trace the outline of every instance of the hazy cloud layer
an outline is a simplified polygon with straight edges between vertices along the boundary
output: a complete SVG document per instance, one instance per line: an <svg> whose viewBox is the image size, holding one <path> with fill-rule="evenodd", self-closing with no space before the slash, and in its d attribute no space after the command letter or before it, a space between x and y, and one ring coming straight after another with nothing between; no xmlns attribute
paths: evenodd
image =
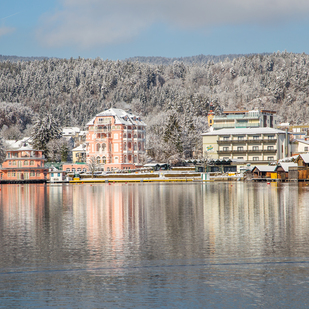
<svg viewBox="0 0 309 309"><path fill-rule="evenodd" d="M308 18L309 12L309 0L196 0L92 0L59 0L62 5L62 9L53 14L42 17L37 35L39 40L46 46L53 47L68 45L73 45L84 48L119 43L129 40L136 36L156 22L165 23L172 27L184 29L199 29L204 30L212 26L231 24L258 24L264 26Z"/></svg>
<svg viewBox="0 0 309 309"><path fill-rule="evenodd" d="M14 32L15 28L9 27L0 27L0 37L11 33Z"/></svg>

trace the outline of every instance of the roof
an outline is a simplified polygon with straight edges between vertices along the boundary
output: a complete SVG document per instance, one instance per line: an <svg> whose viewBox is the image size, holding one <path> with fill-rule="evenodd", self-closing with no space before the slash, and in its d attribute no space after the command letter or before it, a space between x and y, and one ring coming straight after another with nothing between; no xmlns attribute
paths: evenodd
<svg viewBox="0 0 309 309"><path fill-rule="evenodd" d="M309 145L309 141L308 140L298 139L294 139L293 142L301 143Z"/></svg>
<svg viewBox="0 0 309 309"><path fill-rule="evenodd" d="M245 135L264 134L285 134L286 132L282 130L278 130L273 128L266 127L258 128L239 128L225 129L221 129L214 131L201 134L204 136L208 136L227 135Z"/></svg>
<svg viewBox="0 0 309 309"><path fill-rule="evenodd" d="M79 151L86 152L86 144L80 144L79 146L74 148L74 149L71 150L73 151Z"/></svg>
<svg viewBox="0 0 309 309"><path fill-rule="evenodd" d="M255 166L252 170L256 168L261 172L274 172L277 166L273 165L274 166L268 165L258 165L260 166Z"/></svg>
<svg viewBox="0 0 309 309"><path fill-rule="evenodd" d="M24 137L23 139L19 140L5 140L5 142L7 145L9 150L16 150L23 146L23 144L28 143L26 144L31 143L31 138L29 137Z"/></svg>
<svg viewBox="0 0 309 309"><path fill-rule="evenodd" d="M300 154L299 156L303 159L304 163L309 163L309 153L304 153L306 154Z"/></svg>
<svg viewBox="0 0 309 309"><path fill-rule="evenodd" d="M140 117L133 114L125 111L121 109L111 108L109 109L104 111L98 114L90 121L85 125L93 125L96 118L96 117L109 116L113 116L115 119L115 124L134 125L139 125L146 126L146 124L142 121Z"/></svg>
<svg viewBox="0 0 309 309"><path fill-rule="evenodd" d="M62 131L63 135L70 135L74 134L75 136L75 134L80 132L80 128L76 127L65 127L61 129L63 130Z"/></svg>
<svg viewBox="0 0 309 309"><path fill-rule="evenodd" d="M277 166L281 166L285 172L288 172L290 166L291 167L296 167L298 166L297 163L291 162L279 162L281 163Z"/></svg>

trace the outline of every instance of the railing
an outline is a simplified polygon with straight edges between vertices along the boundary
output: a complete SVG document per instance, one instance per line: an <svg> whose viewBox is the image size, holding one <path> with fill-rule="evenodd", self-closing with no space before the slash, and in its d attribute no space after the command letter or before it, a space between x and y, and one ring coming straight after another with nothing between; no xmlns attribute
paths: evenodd
<svg viewBox="0 0 309 309"><path fill-rule="evenodd" d="M217 141L218 144L231 143L262 143L260 142L267 143L273 143L277 142L277 139L245 139L241 140L233 139L220 140L222 139L218 140Z"/></svg>
<svg viewBox="0 0 309 309"><path fill-rule="evenodd" d="M277 149L260 149L256 150L248 149L250 150L245 149L241 150L234 149L230 149L228 150L217 150L218 154L233 153L237 154L238 153L266 153L264 152L272 153L276 153L277 151Z"/></svg>
<svg viewBox="0 0 309 309"><path fill-rule="evenodd" d="M106 133L109 132L107 133L111 132L111 129L96 129L95 127L94 132L98 132L101 133L99 132L104 133Z"/></svg>

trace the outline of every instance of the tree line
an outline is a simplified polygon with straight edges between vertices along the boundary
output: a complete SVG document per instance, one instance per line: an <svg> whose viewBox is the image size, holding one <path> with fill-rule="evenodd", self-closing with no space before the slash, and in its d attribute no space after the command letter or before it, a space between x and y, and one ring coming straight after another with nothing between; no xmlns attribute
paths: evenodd
<svg viewBox="0 0 309 309"><path fill-rule="evenodd" d="M250 109L258 108L276 110L281 121L297 124L306 123L309 113L308 96L309 86L309 55L289 53L285 51L271 54L258 54L224 59L217 62L211 61L196 63L186 63L178 60L166 65L134 61L112 61L99 58L93 59L47 59L31 61L0 61L0 116L0 126L3 136L8 139L16 139L30 134L35 121L51 113L61 126L77 126L82 127L96 114L110 107L122 108L142 116L147 125L147 147L151 155L157 160L175 160L197 156L201 150L201 133L207 130L206 117L212 104L217 114L225 110Z"/></svg>

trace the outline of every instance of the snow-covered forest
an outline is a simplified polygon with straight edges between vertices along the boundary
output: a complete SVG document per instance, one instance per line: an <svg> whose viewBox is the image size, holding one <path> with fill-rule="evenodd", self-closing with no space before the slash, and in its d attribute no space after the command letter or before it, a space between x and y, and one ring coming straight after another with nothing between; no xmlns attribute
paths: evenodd
<svg viewBox="0 0 309 309"><path fill-rule="evenodd" d="M282 52L264 55L253 55L226 60L216 63L212 62L193 64L176 61L169 65L160 65L128 61L115 61L98 59L50 59L22 62L0 62L0 112L0 127L5 138L18 138L28 134L36 119L51 113L62 126L83 126L96 114L112 106L125 109L142 116L147 125L148 148L157 160L165 160L172 157L189 157L201 147L200 134L208 128L206 118L211 101L217 112L228 110L261 108L276 110L282 122L306 123L309 115L309 101L308 97L309 87L309 55Z"/></svg>

